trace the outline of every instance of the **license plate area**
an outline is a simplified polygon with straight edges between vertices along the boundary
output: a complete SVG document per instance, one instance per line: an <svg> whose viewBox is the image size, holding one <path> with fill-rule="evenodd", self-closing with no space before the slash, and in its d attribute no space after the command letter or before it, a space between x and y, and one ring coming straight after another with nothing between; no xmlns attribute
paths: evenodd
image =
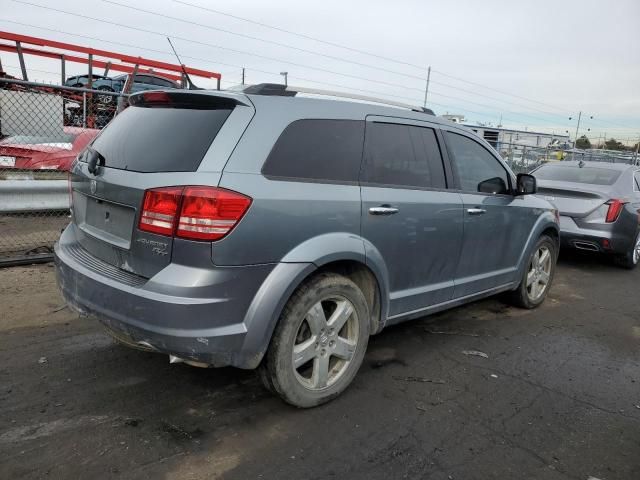
<svg viewBox="0 0 640 480"><path fill-rule="evenodd" d="M74 191L74 214L76 223L80 229L89 235L124 249L129 250L131 246L131 240L135 217L135 209L128 206L93 197Z"/></svg>

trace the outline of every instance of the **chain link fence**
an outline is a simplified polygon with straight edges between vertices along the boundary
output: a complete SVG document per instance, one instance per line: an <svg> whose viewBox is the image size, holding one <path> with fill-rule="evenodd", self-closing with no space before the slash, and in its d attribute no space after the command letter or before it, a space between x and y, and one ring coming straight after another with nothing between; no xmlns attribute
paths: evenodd
<svg viewBox="0 0 640 480"><path fill-rule="evenodd" d="M67 172L76 156L118 112L127 106L126 95L100 90L92 90L83 88L58 86L0 78L0 265L50 259L54 242L69 221L69 200Z"/></svg>
<svg viewBox="0 0 640 480"><path fill-rule="evenodd" d="M637 153L633 152L612 151L606 150L589 149L585 150L557 148L553 146L539 147L516 143L497 142L496 149L509 165L515 173L528 173L534 170L544 163L562 161L578 161L593 162L620 163L632 165L639 165L639 160Z"/></svg>

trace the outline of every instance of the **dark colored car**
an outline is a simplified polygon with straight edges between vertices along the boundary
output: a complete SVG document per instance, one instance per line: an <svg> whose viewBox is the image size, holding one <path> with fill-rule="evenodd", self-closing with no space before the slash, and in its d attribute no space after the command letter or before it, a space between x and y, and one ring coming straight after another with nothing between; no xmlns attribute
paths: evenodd
<svg viewBox="0 0 640 480"><path fill-rule="evenodd" d="M87 129L75 127L64 127L62 134L53 136L21 135L6 136L0 142L0 168L10 168L30 170L58 170L67 171L76 157L97 135L101 131L94 129Z"/></svg>
<svg viewBox="0 0 640 480"><path fill-rule="evenodd" d="M563 246L570 247L585 251L601 252L613 255L619 264L627 268L635 268L640 260L640 168L632 165L577 161L565 161L547 164L531 173L538 179L538 193L556 205L560 212L561 240Z"/></svg>
<svg viewBox="0 0 640 480"><path fill-rule="evenodd" d="M521 308L539 307L551 287L559 245L559 230L555 207L535 194L535 177L514 174L489 144L467 129L417 109L324 98L299 98L297 90L264 84L237 93L213 91L157 91L131 95L129 108L120 113L78 159L71 172L72 220L55 247L57 280L66 301L80 312L99 319L116 339L130 346L166 354L172 363L258 369L267 387L300 408L314 406L336 397L351 383L363 360L369 337L385 327L505 291Z"/></svg>
<svg viewBox="0 0 640 480"><path fill-rule="evenodd" d="M180 85L176 82L159 75L145 73L143 74L136 74L130 93L135 93L149 90L168 89L180 89ZM106 92L110 92L119 93L123 91L127 80L130 74L124 74L113 77L107 77L98 75L94 75L92 79L92 88ZM85 88L88 84L88 75L80 75L67 78L64 86L79 87ZM106 94L99 97L99 101L104 104L115 103L115 97Z"/></svg>

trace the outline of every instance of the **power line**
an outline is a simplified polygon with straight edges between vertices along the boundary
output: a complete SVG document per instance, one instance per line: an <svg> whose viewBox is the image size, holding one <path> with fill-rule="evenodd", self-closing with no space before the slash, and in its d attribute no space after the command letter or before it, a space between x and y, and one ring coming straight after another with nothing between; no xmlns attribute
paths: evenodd
<svg viewBox="0 0 640 480"><path fill-rule="evenodd" d="M148 10L117 2L113 0L100 0L106 3L119 6L124 8L184 23L232 35L285 48L304 53L318 56L363 67L410 78L425 81L424 77L418 76L383 68L378 66L355 61L302 48L287 44L237 32L196 22L189 20Z"/></svg>
<svg viewBox="0 0 640 480"><path fill-rule="evenodd" d="M236 32L229 30L164 14L157 12L151 11L125 4L112 0L102 0L103 2L140 12L165 18L233 35L278 46L289 49L323 57L372 69L423 81L423 77L408 74L383 68L379 66L367 64L317 52L290 45ZM485 98L489 98L509 104L541 112L548 115L563 116L543 111L532 107L484 95ZM492 89L473 82L468 83L490 89L499 93L532 102L546 104L532 100L502 92L496 89ZM212 11L216 13L220 13L219 11L202 7L186 2L178 0L173 0L177 3L180 3L207 11ZM438 82L434 82L448 87L449 88L461 90L479 96L483 96L479 94ZM458 78L438 71L442 75L461 81L466 81ZM531 118L541 118L523 114ZM565 113L564 118L568 118ZM290 34L294 33L286 31ZM558 107L553 107L560 110Z"/></svg>
<svg viewBox="0 0 640 480"><path fill-rule="evenodd" d="M422 93L424 89L411 87L395 83L376 80L355 75L351 75L326 69L300 64L279 59L256 54L249 52L238 50L181 37L171 36L174 38L188 42L212 47L237 53L293 65L308 69L320 71L346 77L380 84L394 87L406 90L410 90ZM14 2L28 5L65 14L88 19L138 31L151 34L166 36L167 34L160 32L140 28L122 24L108 20L100 19L63 10L32 3L21 0L13 0ZM491 99L502 102L536 110L532 107L519 104L505 100L477 93L437 81L432 83L443 85L448 88L455 89L468 93L472 95ZM85 38L89 38L116 44L123 45L169 55L170 52L141 47L134 45L100 39L93 37L54 30L36 26L36 28L42 28L51 31L55 31L59 33L73 35ZM495 108L495 106L491 106L456 97L434 92L434 95L439 95L445 97L452 98L490 108ZM209 63L216 63L238 68L242 68L241 66L220 62L212 62L208 59L185 56L187 58L202 61ZM540 120L547 121L527 114L514 112L508 112L515 115L526 116ZM256 69L252 70L271 75L277 76L277 72L269 72ZM383 95L399 97L399 95L392 95L386 92L375 92ZM323 83L330 84L327 82L320 82L313 80L307 79L307 81L318 83ZM553 114L539 110L543 113L560 117L558 114ZM28 26L28 24L23 24L19 22L12 22ZM630 129L633 127L623 127L622 128ZM480 115L488 115L486 112ZM456 79L457 77L448 76ZM445 105L446 108L451 108ZM498 90L495 91L502 93Z"/></svg>
<svg viewBox="0 0 640 480"><path fill-rule="evenodd" d="M182 0L173 0L174 2L194 8L224 16L281 32L335 47L381 59L386 61L409 66L419 69L424 69L424 66L411 63L353 48L339 43L327 41L319 38L303 34L265 23L249 19L248 18L195 4ZM463 79L440 71L436 71L440 74L449 78L467 83L494 91L503 95L510 96L515 98L549 107L558 111L564 111L564 109L522 96L517 95ZM524 106L526 108L550 115L562 116L534 108L530 106ZM523 106L522 105L500 99L499 101L519 106ZM611 123L603 120L601 121L605 123ZM493 97L484 96L488 99ZM423 79L423 77L418 78Z"/></svg>
<svg viewBox="0 0 640 480"><path fill-rule="evenodd" d="M520 99L526 101L539 104L556 110L561 111L566 115L565 110L555 106L542 102L517 95L506 92L474 82L470 81L451 75L445 73L437 70L432 69L432 71L446 77L462 82L479 87L483 88L508 96ZM635 129L635 127L624 126L603 120L598 120L604 123L609 123L613 125L617 125L623 128ZM543 113L546 113L550 115L560 115L558 114L553 114L539 110ZM533 107L528 106L527 108L533 109ZM457 88L455 87L449 87L452 88Z"/></svg>
<svg viewBox="0 0 640 480"><path fill-rule="evenodd" d="M404 85L359 76L311 66L276 58L236 49L234 49L175 35L141 28L112 21L93 17L52 7L37 4L21 0L10 0L17 3L24 4L51 11L108 24L141 32L181 40L190 43L201 45L259 58L276 62L284 63L302 68L319 71L350 78L406 89L411 89L423 92L423 89L412 88Z"/></svg>
<svg viewBox="0 0 640 480"><path fill-rule="evenodd" d="M341 44L321 39L311 36L260 22L236 15L231 14L199 5L179 0L173 0L174 2L202 10L214 13L231 18L274 30L309 40L361 54L391 62L424 70L424 66L414 64L358 49Z"/></svg>
<svg viewBox="0 0 640 480"><path fill-rule="evenodd" d="M449 78L459 81L490 90L494 91L498 93L516 98L527 101L540 104L560 111L564 111L558 107L524 97L506 92L474 82L470 81L451 75L445 73L437 70L432 69L432 71Z"/></svg>

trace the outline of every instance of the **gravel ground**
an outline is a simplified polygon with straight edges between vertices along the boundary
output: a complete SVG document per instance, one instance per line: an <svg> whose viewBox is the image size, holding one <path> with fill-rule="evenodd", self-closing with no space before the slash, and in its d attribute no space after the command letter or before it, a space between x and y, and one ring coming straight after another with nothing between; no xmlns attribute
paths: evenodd
<svg viewBox="0 0 640 480"><path fill-rule="evenodd" d="M598 258L563 255L549 299L536 312L513 309L493 299L394 327L373 338L364 364L352 387L329 405L306 411L293 409L264 391L253 372L230 369L205 370L181 365L169 365L166 356L135 351L114 344L93 321L81 319L65 309L55 287L51 265L0 270L0 478L325 479L509 479L514 478L632 480L640 479L640 271L623 271ZM462 354L470 350L485 352L489 358Z"/></svg>

